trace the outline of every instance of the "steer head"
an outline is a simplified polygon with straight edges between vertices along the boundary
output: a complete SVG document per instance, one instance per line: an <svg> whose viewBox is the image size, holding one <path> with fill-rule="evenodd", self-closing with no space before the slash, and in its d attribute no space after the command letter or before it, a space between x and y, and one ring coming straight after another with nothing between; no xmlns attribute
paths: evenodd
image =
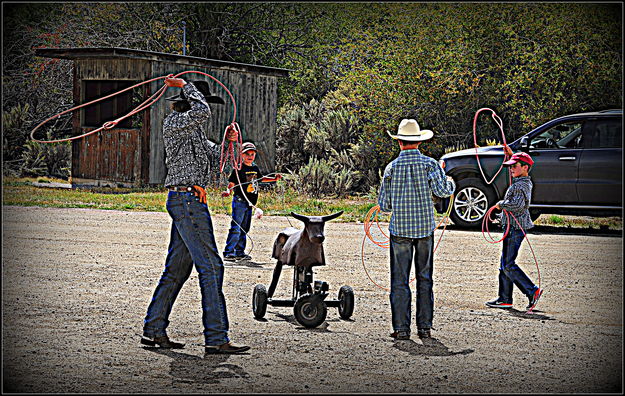
<svg viewBox="0 0 625 396"><path fill-rule="evenodd" d="M325 216L307 216L291 212L291 215L295 218L303 222L305 226L302 237L306 234L310 242L320 244L325 240L324 232L324 228L325 222L336 218L343 214L343 210L339 212Z"/></svg>

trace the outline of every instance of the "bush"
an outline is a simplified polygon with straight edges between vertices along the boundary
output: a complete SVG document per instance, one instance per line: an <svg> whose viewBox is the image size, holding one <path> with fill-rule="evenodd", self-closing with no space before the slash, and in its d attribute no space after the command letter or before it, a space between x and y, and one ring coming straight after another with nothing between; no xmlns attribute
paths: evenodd
<svg viewBox="0 0 625 396"><path fill-rule="evenodd" d="M290 187L301 193L315 198L319 198L324 196L343 197L348 194L355 180L356 173L349 169L340 166L338 162L321 158L311 157L306 165L302 166L297 172L293 172L285 178Z"/></svg>
<svg viewBox="0 0 625 396"><path fill-rule="evenodd" d="M3 151L3 160L6 164L15 162L21 158L21 155L24 150L24 146L28 138L28 114L30 106L26 104L24 105L18 105L3 113L2 117Z"/></svg>
<svg viewBox="0 0 625 396"><path fill-rule="evenodd" d="M70 175L71 163L71 146L69 142L56 143L52 144L46 144L30 141L24 145L25 149L22 154L22 162L20 170L21 177L26 177L49 176L64 179L68 179Z"/></svg>
<svg viewBox="0 0 625 396"><path fill-rule="evenodd" d="M344 196L350 192L367 191L369 182L373 179L369 173L360 171L366 169L369 153L366 146L358 143L361 133L361 129L358 120L351 112L351 103L340 89L328 94L321 102L313 100L301 106L290 105L282 109L278 119L277 168L291 172L291 186L314 197L329 196Z"/></svg>

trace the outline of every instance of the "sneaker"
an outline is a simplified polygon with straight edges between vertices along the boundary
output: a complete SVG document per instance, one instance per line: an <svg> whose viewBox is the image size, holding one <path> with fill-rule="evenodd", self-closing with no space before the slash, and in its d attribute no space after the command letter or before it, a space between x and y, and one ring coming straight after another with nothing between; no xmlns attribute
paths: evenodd
<svg viewBox="0 0 625 396"><path fill-rule="evenodd" d="M224 261L234 262L237 261L237 257L233 256L224 256Z"/></svg>
<svg viewBox="0 0 625 396"><path fill-rule="evenodd" d="M243 255L241 256L237 256L236 258L237 260L241 260L248 261L252 259L252 257L248 255Z"/></svg>
<svg viewBox="0 0 625 396"><path fill-rule="evenodd" d="M204 346L206 354L236 354L244 352L250 349L250 346L242 345L238 345L231 342L227 342L217 346L210 346L206 345Z"/></svg>
<svg viewBox="0 0 625 396"><path fill-rule="evenodd" d="M184 348L184 344L172 341L167 336L151 337L145 337L145 336L141 338L141 344L153 347L156 347L168 349L180 349Z"/></svg>
<svg viewBox="0 0 625 396"><path fill-rule="evenodd" d="M529 299L529 304L526 309L529 311L533 310L535 307L543 292L543 289L540 288L539 287Z"/></svg>
<svg viewBox="0 0 625 396"><path fill-rule="evenodd" d="M396 331L392 333L391 332L390 336L395 339L400 340L406 340L410 339L410 332L406 331Z"/></svg>
<svg viewBox="0 0 625 396"><path fill-rule="evenodd" d="M512 303L508 303L500 301L499 299L494 299L496 300L489 301L485 303L486 306L494 308L507 309L509 309L513 307Z"/></svg>
<svg viewBox="0 0 625 396"><path fill-rule="evenodd" d="M431 330L429 329L425 329L425 328L423 329L418 329L418 337L422 339L425 338L431 338Z"/></svg>

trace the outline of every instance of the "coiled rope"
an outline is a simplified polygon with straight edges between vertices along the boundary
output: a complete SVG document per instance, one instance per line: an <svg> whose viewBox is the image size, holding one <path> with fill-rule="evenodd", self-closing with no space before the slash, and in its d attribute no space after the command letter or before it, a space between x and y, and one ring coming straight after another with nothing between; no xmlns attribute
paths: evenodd
<svg viewBox="0 0 625 396"><path fill-rule="evenodd" d="M365 217L363 224L365 234L363 238L361 249L361 260L365 272L370 281L377 287L390 292L390 289L380 285L371 277L366 267L364 257L364 248L366 239L368 239L376 245L376 246L387 249L390 247L390 238L381 227L379 223L379 214L381 211L380 205L375 205L370 209ZM444 221L445 224L433 252L434 253L437 249L441 241L449 221L449 217L453 203L454 197L452 193L447 210L444 214L443 217L436 227L435 230L439 228ZM374 223L383 237L382 239L376 239L372 234L371 229ZM417 278L415 277L409 281L411 283Z"/></svg>

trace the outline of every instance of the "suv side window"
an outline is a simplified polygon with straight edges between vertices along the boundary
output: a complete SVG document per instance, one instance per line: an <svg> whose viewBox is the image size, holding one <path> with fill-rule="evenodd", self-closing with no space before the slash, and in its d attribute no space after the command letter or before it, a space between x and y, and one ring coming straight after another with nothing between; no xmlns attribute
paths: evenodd
<svg viewBox="0 0 625 396"><path fill-rule="evenodd" d="M582 148L582 136L583 123L579 121L575 122L569 122L556 125L536 136L531 140L530 148L535 149L561 149Z"/></svg>
<svg viewBox="0 0 625 396"><path fill-rule="evenodd" d="M612 119L600 120L596 121L594 131L592 131L590 148L618 148L622 147L622 120Z"/></svg>

